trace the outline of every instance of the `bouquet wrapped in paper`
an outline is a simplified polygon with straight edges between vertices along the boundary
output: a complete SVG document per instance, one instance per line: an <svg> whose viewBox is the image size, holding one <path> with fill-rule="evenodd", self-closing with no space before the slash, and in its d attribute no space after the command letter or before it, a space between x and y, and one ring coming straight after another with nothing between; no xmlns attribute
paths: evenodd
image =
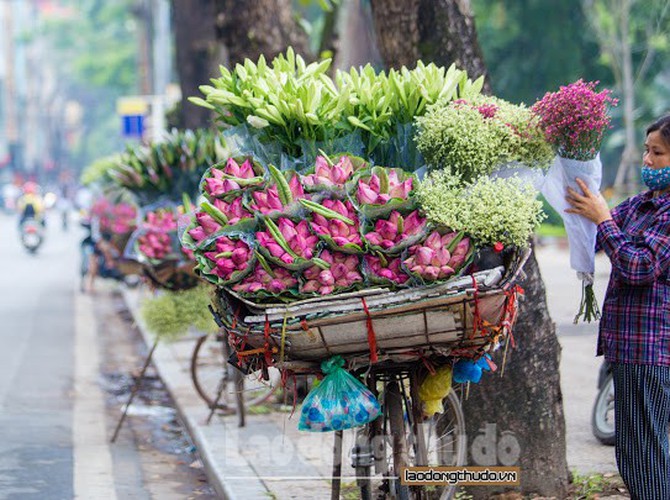
<svg viewBox="0 0 670 500"><path fill-rule="evenodd" d="M571 267L577 271L578 278L582 280L583 292L579 311L575 318L575 323L581 318L589 322L599 318L599 309L593 292L595 245L597 226L581 216L564 212L569 206L565 199L568 186L580 192L575 180L580 177L592 192L599 192L602 174L599 152L605 130L609 127L611 118L608 113L610 107L618 104L608 89L596 93L595 88L598 82L585 82L581 80L560 88L558 92L547 94L532 107L533 111L537 114L548 141L554 145L557 155L547 175L542 190L543 195L563 219L569 242Z"/></svg>

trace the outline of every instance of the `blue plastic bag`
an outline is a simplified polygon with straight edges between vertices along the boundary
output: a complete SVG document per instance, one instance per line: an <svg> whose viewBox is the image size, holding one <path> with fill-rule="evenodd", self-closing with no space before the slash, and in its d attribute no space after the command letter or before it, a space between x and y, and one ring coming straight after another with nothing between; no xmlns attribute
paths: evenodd
<svg viewBox="0 0 670 500"><path fill-rule="evenodd" d="M343 368L345 362L341 356L336 356L321 363L322 372L326 375L319 385L311 390L303 402L298 429L313 432L324 432L342 430L364 425L373 420L381 413L379 402L369 389Z"/></svg>
<svg viewBox="0 0 670 500"><path fill-rule="evenodd" d="M483 371L491 371L491 367L488 361L492 358L486 353L483 357L476 361L474 361L467 359L460 359L454 364L452 376L454 382L461 383L472 382L478 384L482 376Z"/></svg>

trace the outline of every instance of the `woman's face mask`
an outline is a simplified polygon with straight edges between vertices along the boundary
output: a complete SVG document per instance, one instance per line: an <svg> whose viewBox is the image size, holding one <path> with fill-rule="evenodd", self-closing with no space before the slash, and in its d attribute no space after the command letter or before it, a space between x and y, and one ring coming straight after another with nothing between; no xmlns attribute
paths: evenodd
<svg viewBox="0 0 670 500"><path fill-rule="evenodd" d="M652 190L659 191L670 188L670 147L659 131L653 131L648 134L645 141L645 151L643 157L643 166L641 172L641 176L644 183Z"/></svg>
<svg viewBox="0 0 670 500"><path fill-rule="evenodd" d="M643 166L641 172L642 181L650 190L661 191L670 188L670 166L656 169L647 166Z"/></svg>

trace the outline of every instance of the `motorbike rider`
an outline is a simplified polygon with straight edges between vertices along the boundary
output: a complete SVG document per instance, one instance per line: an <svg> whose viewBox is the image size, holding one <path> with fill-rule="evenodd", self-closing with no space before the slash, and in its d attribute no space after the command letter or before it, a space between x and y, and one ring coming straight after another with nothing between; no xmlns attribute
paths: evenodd
<svg viewBox="0 0 670 500"><path fill-rule="evenodd" d="M17 200L17 210L19 213L19 228L23 225L26 220L33 219L37 221L43 226L45 225L44 212L44 204L42 198L39 193L39 187L35 182L29 181L24 184L22 189L23 193Z"/></svg>

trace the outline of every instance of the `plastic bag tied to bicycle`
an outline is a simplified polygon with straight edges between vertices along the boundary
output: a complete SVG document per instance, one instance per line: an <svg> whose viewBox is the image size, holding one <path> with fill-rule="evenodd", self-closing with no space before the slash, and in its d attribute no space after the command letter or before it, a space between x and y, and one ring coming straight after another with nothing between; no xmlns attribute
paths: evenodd
<svg viewBox="0 0 670 500"><path fill-rule="evenodd" d="M428 375L421 384L419 388L419 398L423 404L423 413L425 417L432 417L435 413L440 414L444 413L443 401L448 395L451 390L452 384L452 367L449 365L444 365Z"/></svg>
<svg viewBox="0 0 670 500"><path fill-rule="evenodd" d="M373 393L352 375L344 369L344 359L339 355L322 362L321 368L325 376L319 385L311 390L303 402L298 429L313 432L324 432L342 430L365 425L378 417L381 412L380 405Z"/></svg>

